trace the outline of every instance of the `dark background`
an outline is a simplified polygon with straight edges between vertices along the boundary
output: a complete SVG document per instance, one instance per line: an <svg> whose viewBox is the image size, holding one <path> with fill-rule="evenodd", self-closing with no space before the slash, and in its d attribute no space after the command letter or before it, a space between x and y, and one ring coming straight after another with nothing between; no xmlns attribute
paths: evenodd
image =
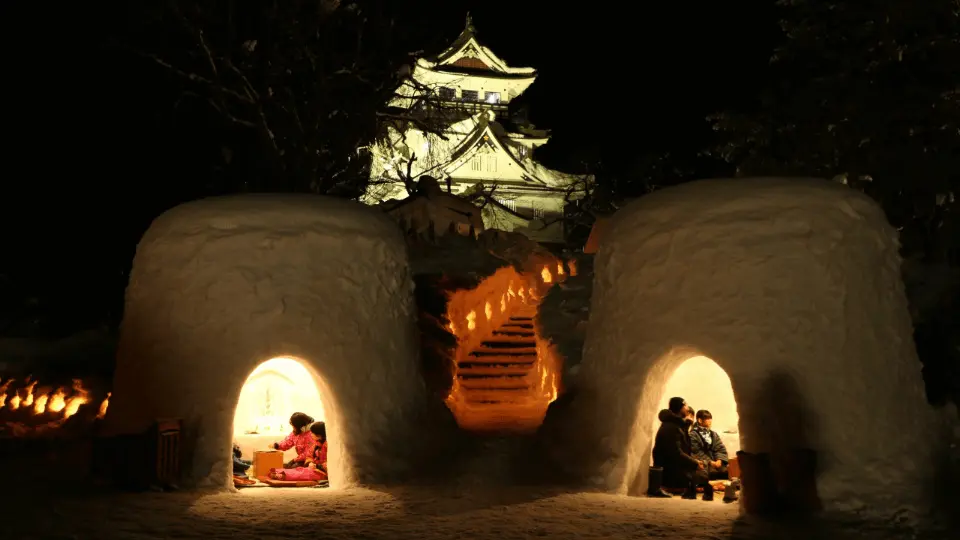
<svg viewBox="0 0 960 540"><path fill-rule="evenodd" d="M416 50L435 55L462 31L467 10L472 13L479 40L512 65L537 67L540 76L519 101L537 127L552 129L553 139L536 154L549 167L594 173L605 193L619 200L690 179L748 173L833 175L837 171L881 170L894 162L902 171L868 185L903 234L905 258L946 273L947 278L919 278L920 286L936 283L924 296L935 299L927 306L914 305L921 353L939 366L934 378L958 380L955 291L942 284L956 281L957 255L956 217L933 204L933 194L956 190L960 144L948 137L957 120L956 108L931 108L927 102L944 88L957 87L958 48L939 47L935 55L920 44L959 41L949 0L832 3L829 13L806 0L559 3L535 0L507 3L442 0L362 0L365 50L386 81ZM112 2L89 3L4 2L0 19L3 41L3 189L0 204L0 336L54 338L101 325L115 326L120 319L124 288L137 241L157 214L182 202L206 196L247 191L304 191L264 173L245 138L200 101L183 101L185 83L140 53L149 52L174 60L186 58L182 33L169 15L170 1ZM865 159L818 166L820 142L846 149L862 146L864 137L853 128L829 132L845 139L826 141L822 126L846 117L894 119L903 125L871 124L872 134L905 131L902 126L949 126L924 140L914 154L897 155L898 140ZM737 120L732 135L715 131L706 116L719 111L753 111L752 123ZM375 122L375 104L352 102L349 91L334 100L360 123ZM253 158L230 170L221 164L224 145ZM788 43L781 19L793 37L788 64L770 64L777 47ZM239 23L254 35L268 24L252 15ZM332 36L328 48L333 62L351 63L339 57L339 38ZM737 152L714 152L726 136ZM343 52L354 46L349 28L343 29ZM192 0L179 6L222 5L211 0ZM775 133L779 126L796 124L791 134ZM914 173L931 162L938 168ZM856 111L861 103L874 109ZM907 61L896 60L905 49Z"/></svg>
<svg viewBox="0 0 960 540"><path fill-rule="evenodd" d="M122 3L97 3L64 7L43 3L5 3L7 124L3 270L8 303L40 305L48 322L42 332L58 334L119 316L123 288L137 239L157 214L181 202L208 195L239 190L235 185L211 183L208 163L217 150L210 140L222 135L209 110L174 111L179 82L150 61L113 45L141 37L127 34L144 13ZM555 134L539 158L556 167L628 169L639 155L670 151L695 157L709 132L706 114L736 100L750 99L751 89L764 73L777 30L769 2L735 2L733 7L707 1L668 3L649 8L603 2L593 6L534 1L516 2L505 8L489 2L411 1L395 14L396 24L405 26L408 51L440 52L460 33L470 9L481 40L512 65L537 67L541 76L523 97L533 122ZM157 32L152 43L162 49L165 35Z"/></svg>

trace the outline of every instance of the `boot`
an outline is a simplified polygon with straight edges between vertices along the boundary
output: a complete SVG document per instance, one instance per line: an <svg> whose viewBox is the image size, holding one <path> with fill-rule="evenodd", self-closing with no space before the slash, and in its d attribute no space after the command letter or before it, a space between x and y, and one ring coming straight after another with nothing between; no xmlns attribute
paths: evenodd
<svg viewBox="0 0 960 540"><path fill-rule="evenodd" d="M710 483L706 483L703 487L703 492L702 501L714 501L714 488Z"/></svg>
<svg viewBox="0 0 960 540"><path fill-rule="evenodd" d="M696 500L697 494L696 482L691 481L682 495L681 498L687 500Z"/></svg>
<svg viewBox="0 0 960 540"><path fill-rule="evenodd" d="M739 478L732 478L728 485L725 488L723 500L724 503L732 503L737 501L738 497L737 492L740 486Z"/></svg>
<svg viewBox="0 0 960 540"><path fill-rule="evenodd" d="M672 495L662 489L663 472L663 468L659 467L649 467L649 481L648 485L647 496L658 498L672 498Z"/></svg>

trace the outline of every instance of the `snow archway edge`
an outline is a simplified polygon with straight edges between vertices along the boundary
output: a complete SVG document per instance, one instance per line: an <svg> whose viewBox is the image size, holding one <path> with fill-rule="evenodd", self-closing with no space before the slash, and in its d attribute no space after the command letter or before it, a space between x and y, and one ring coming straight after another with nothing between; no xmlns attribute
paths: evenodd
<svg viewBox="0 0 960 540"><path fill-rule="evenodd" d="M310 378L309 382L317 392L320 406L322 407L323 418L317 419L324 421L327 428L328 450L328 470L331 480L331 486L335 488L341 486L345 479L350 479L350 471L355 470L350 455L344 452L344 447L342 443L344 434L341 427L340 408L335 392L325 381L312 362L303 358L286 355L278 355L255 363L254 369L249 372L236 392L237 396L232 429L232 436L236 437L236 417L243 391L253 375L261 367L277 360L287 360L295 362L307 373ZM316 417L317 412L309 409L301 411ZM274 437L278 440L285 436L289 431L289 426L287 431ZM267 450L266 446L257 450ZM297 411L288 411L292 413Z"/></svg>
<svg viewBox="0 0 960 540"><path fill-rule="evenodd" d="M320 376L338 425L331 435L330 457L341 471L330 479L334 486L389 483L409 473L411 456L394 441L417 427L426 403L417 347L411 276L401 232L384 214L358 203L315 196L251 195L206 199L179 206L158 217L140 242L131 272L120 335L112 401L104 426L106 434L140 433L159 417L182 419L183 486L229 487L233 416L245 378L263 361L280 356L298 358Z"/></svg>

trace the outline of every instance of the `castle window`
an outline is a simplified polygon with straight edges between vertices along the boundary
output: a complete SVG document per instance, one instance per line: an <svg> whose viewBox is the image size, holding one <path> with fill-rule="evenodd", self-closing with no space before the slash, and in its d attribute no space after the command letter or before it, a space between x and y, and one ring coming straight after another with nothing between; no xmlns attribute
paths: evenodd
<svg viewBox="0 0 960 540"><path fill-rule="evenodd" d="M481 157L479 156L475 156L471 161L471 169L474 171L481 171L482 169L482 164Z"/></svg>
<svg viewBox="0 0 960 540"><path fill-rule="evenodd" d="M497 158L495 155L487 156L487 172L497 172Z"/></svg>
<svg viewBox="0 0 960 540"><path fill-rule="evenodd" d="M497 201L503 206L513 211L517 211L517 205L515 200L511 200L503 199L498 198Z"/></svg>
<svg viewBox="0 0 960 540"><path fill-rule="evenodd" d="M442 100L451 101L455 99L455 89L448 87L440 87L438 93L440 99Z"/></svg>
<svg viewBox="0 0 960 540"><path fill-rule="evenodd" d="M479 95L478 91L474 90L461 90L461 100L466 101L475 102L479 100Z"/></svg>
<svg viewBox="0 0 960 540"><path fill-rule="evenodd" d="M500 92L485 92L485 103L496 104L500 103Z"/></svg>

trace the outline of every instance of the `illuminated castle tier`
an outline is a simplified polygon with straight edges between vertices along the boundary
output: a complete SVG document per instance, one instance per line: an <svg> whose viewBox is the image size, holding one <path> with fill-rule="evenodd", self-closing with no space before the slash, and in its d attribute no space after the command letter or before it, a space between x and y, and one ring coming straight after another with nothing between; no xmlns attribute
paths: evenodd
<svg viewBox="0 0 960 540"><path fill-rule="evenodd" d="M371 184L364 201L370 204L408 197L403 180L408 175L415 180L421 175L430 175L452 193L469 197L482 191L490 196L473 198L479 204L489 201L484 208L483 217L486 227L520 232L537 241L558 242L563 240L562 216L565 204L582 196L588 178L548 169L532 158L533 150L549 141L549 132L527 124L508 127L504 121L509 103L522 94L536 79L536 70L528 67L512 67L476 40L476 32L468 15L466 28L449 48L435 57L418 59L408 82L399 89L389 105L420 122L391 122L386 127L386 140L372 147Z"/></svg>

